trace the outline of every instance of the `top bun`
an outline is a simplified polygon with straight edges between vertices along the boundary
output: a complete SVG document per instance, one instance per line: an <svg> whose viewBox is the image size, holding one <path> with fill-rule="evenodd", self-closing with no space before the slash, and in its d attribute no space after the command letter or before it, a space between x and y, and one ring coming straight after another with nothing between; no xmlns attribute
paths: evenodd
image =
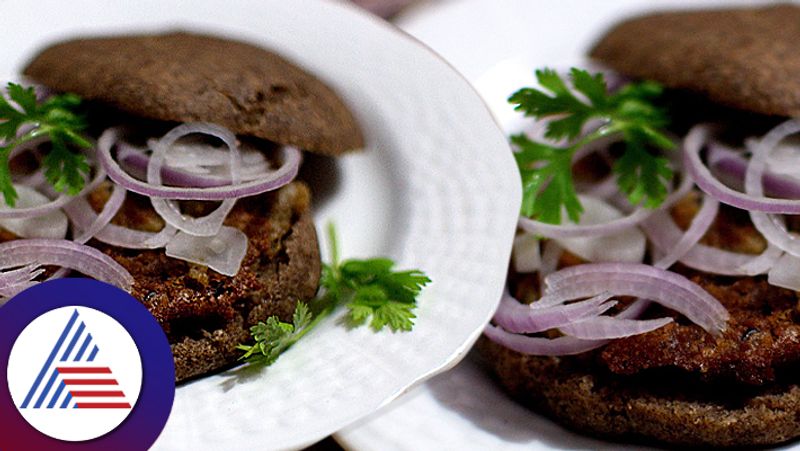
<svg viewBox="0 0 800 451"><path fill-rule="evenodd" d="M617 25L600 40L591 52L593 58L628 76L658 81L668 87L688 90L700 93L717 103L757 113L780 116L800 116L800 55L796 48L800 40L800 5L778 5L762 8L727 9L660 13L631 19Z"/></svg>
<svg viewBox="0 0 800 451"><path fill-rule="evenodd" d="M179 122L202 121L223 125L238 134L257 137L327 155L337 155L363 146L362 134L352 114L334 91L318 79L280 56L250 44L203 35L179 32L159 35L139 35L77 39L59 43L45 49L35 57L22 72L32 80L61 92L73 92L89 100L100 101L123 111L146 118Z"/></svg>

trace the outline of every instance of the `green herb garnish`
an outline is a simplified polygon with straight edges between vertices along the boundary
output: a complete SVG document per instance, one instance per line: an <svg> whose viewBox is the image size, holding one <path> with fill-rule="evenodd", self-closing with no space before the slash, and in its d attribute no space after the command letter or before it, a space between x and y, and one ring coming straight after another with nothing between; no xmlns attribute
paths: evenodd
<svg viewBox="0 0 800 451"><path fill-rule="evenodd" d="M9 83L7 87L8 96L18 107L17 109L0 94L0 154L0 189L7 205L14 206L17 198L17 194L12 184L11 174L9 166L9 156L12 149L31 140L44 136L48 137L52 147L42 161L46 178L56 191L74 195L78 194L85 184L85 179L89 172L89 166L84 155L72 152L68 146L87 148L92 145L79 133L87 127L82 117L75 113L75 109L80 105L81 99L75 94L66 94L52 96L42 102L38 102L33 88L23 88L20 84ZM30 130L18 137L18 129L28 124L33 126Z"/></svg>
<svg viewBox="0 0 800 451"><path fill-rule="evenodd" d="M300 302L296 307L292 323L281 322L275 315L250 328L255 345L240 345L236 348L245 352L239 359L252 363L270 365L287 349L341 305L349 309L344 319L349 326L356 327L369 323L371 328L377 332L387 327L395 332L412 330L418 296L422 288L430 282L429 278L419 270L393 271L394 262L384 258L339 261L338 244L334 226L329 224L328 231L332 260L330 264L323 265L320 295L308 306Z"/></svg>
<svg viewBox="0 0 800 451"><path fill-rule="evenodd" d="M572 173L572 158L578 149L601 138L612 136L620 136L625 144L625 151L612 167L619 187L633 205L643 204L647 208L656 208L665 200L673 174L666 159L651 149L672 149L675 144L660 130L668 123L666 113L652 102L664 91L661 85L649 81L628 84L615 93L609 94L603 75L599 73L592 75L584 70L572 68L569 76L573 90L583 95L585 99L578 98L557 73L551 69L536 70L537 81L544 89L522 88L509 97L509 102L516 105L515 109L537 119L552 118L547 125L545 137L553 141L565 140L567 145L535 142L522 133L512 136L511 141L518 151L514 154L521 173L524 194L521 214L544 222L559 224L564 210L571 221L577 222L583 210L575 190ZM581 132L591 118L605 121L599 128L583 136Z"/></svg>

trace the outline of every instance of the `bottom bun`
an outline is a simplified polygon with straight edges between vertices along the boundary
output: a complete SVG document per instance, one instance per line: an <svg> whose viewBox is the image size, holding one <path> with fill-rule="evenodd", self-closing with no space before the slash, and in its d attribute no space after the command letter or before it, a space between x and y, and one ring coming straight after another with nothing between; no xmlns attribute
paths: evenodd
<svg viewBox="0 0 800 451"><path fill-rule="evenodd" d="M593 436L633 441L652 440L675 445L738 447L776 444L800 437L800 388L795 377L786 377L783 382L761 388L748 388L694 381L684 375L649 375L649 380L613 375L593 364L590 356L562 357L529 356L510 350L482 337L477 344L480 352L506 390L518 401L557 420L568 427Z"/></svg>

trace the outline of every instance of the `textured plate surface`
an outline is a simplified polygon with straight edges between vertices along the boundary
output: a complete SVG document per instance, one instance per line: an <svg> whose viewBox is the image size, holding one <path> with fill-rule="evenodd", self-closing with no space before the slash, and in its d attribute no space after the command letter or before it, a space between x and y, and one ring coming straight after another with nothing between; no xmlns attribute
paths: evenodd
<svg viewBox="0 0 800 451"><path fill-rule="evenodd" d="M181 28L216 31L277 49L335 86L355 112L367 134L369 152L317 165L327 183L324 195L317 196L317 226L330 218L337 223L345 256L389 255L402 267L422 267L434 281L422 296L414 332L373 334L366 327L349 331L332 320L315 330L271 367L260 372L232 372L202 379L179 388L172 416L154 449L171 450L289 449L311 443L374 411L416 383L454 364L474 342L493 311L500 294L521 195L517 173L506 141L482 101L463 78L434 54L395 29L344 4L316 0L174 1L43 0L32 5L22 1L3 2L3 45L0 49L0 75L13 76L37 47L55 39L80 33L117 32Z"/></svg>
<svg viewBox="0 0 800 451"><path fill-rule="evenodd" d="M727 4L754 4L756 1L634 0L607 0L603 2L576 0L510 0L499 2L492 0L453 0L446 2L432 2L412 10L399 20L401 27L437 51L473 82L506 130L518 130L522 120L506 102L507 96L520 87L533 81L532 69L543 66L561 67L580 60L597 37L611 24L626 15L657 8L688 7ZM601 441L574 433L514 403L487 375L471 355L452 370L436 377L405 395L376 414L337 434L337 440L352 451L483 450L513 451L578 450L642 450L648 448ZM799 451L800 442L776 449Z"/></svg>

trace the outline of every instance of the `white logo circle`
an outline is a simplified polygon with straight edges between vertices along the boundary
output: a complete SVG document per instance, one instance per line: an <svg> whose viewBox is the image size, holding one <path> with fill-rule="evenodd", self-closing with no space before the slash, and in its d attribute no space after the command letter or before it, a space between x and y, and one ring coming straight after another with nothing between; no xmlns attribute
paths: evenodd
<svg viewBox="0 0 800 451"><path fill-rule="evenodd" d="M70 306L56 309L43 314L34 320L24 329L15 342L9 358L7 376L10 393L17 409L29 424L42 433L56 439L74 442L95 439L115 430L131 413L140 394L142 383L142 362L135 342L121 324L101 311L81 306Z"/></svg>

